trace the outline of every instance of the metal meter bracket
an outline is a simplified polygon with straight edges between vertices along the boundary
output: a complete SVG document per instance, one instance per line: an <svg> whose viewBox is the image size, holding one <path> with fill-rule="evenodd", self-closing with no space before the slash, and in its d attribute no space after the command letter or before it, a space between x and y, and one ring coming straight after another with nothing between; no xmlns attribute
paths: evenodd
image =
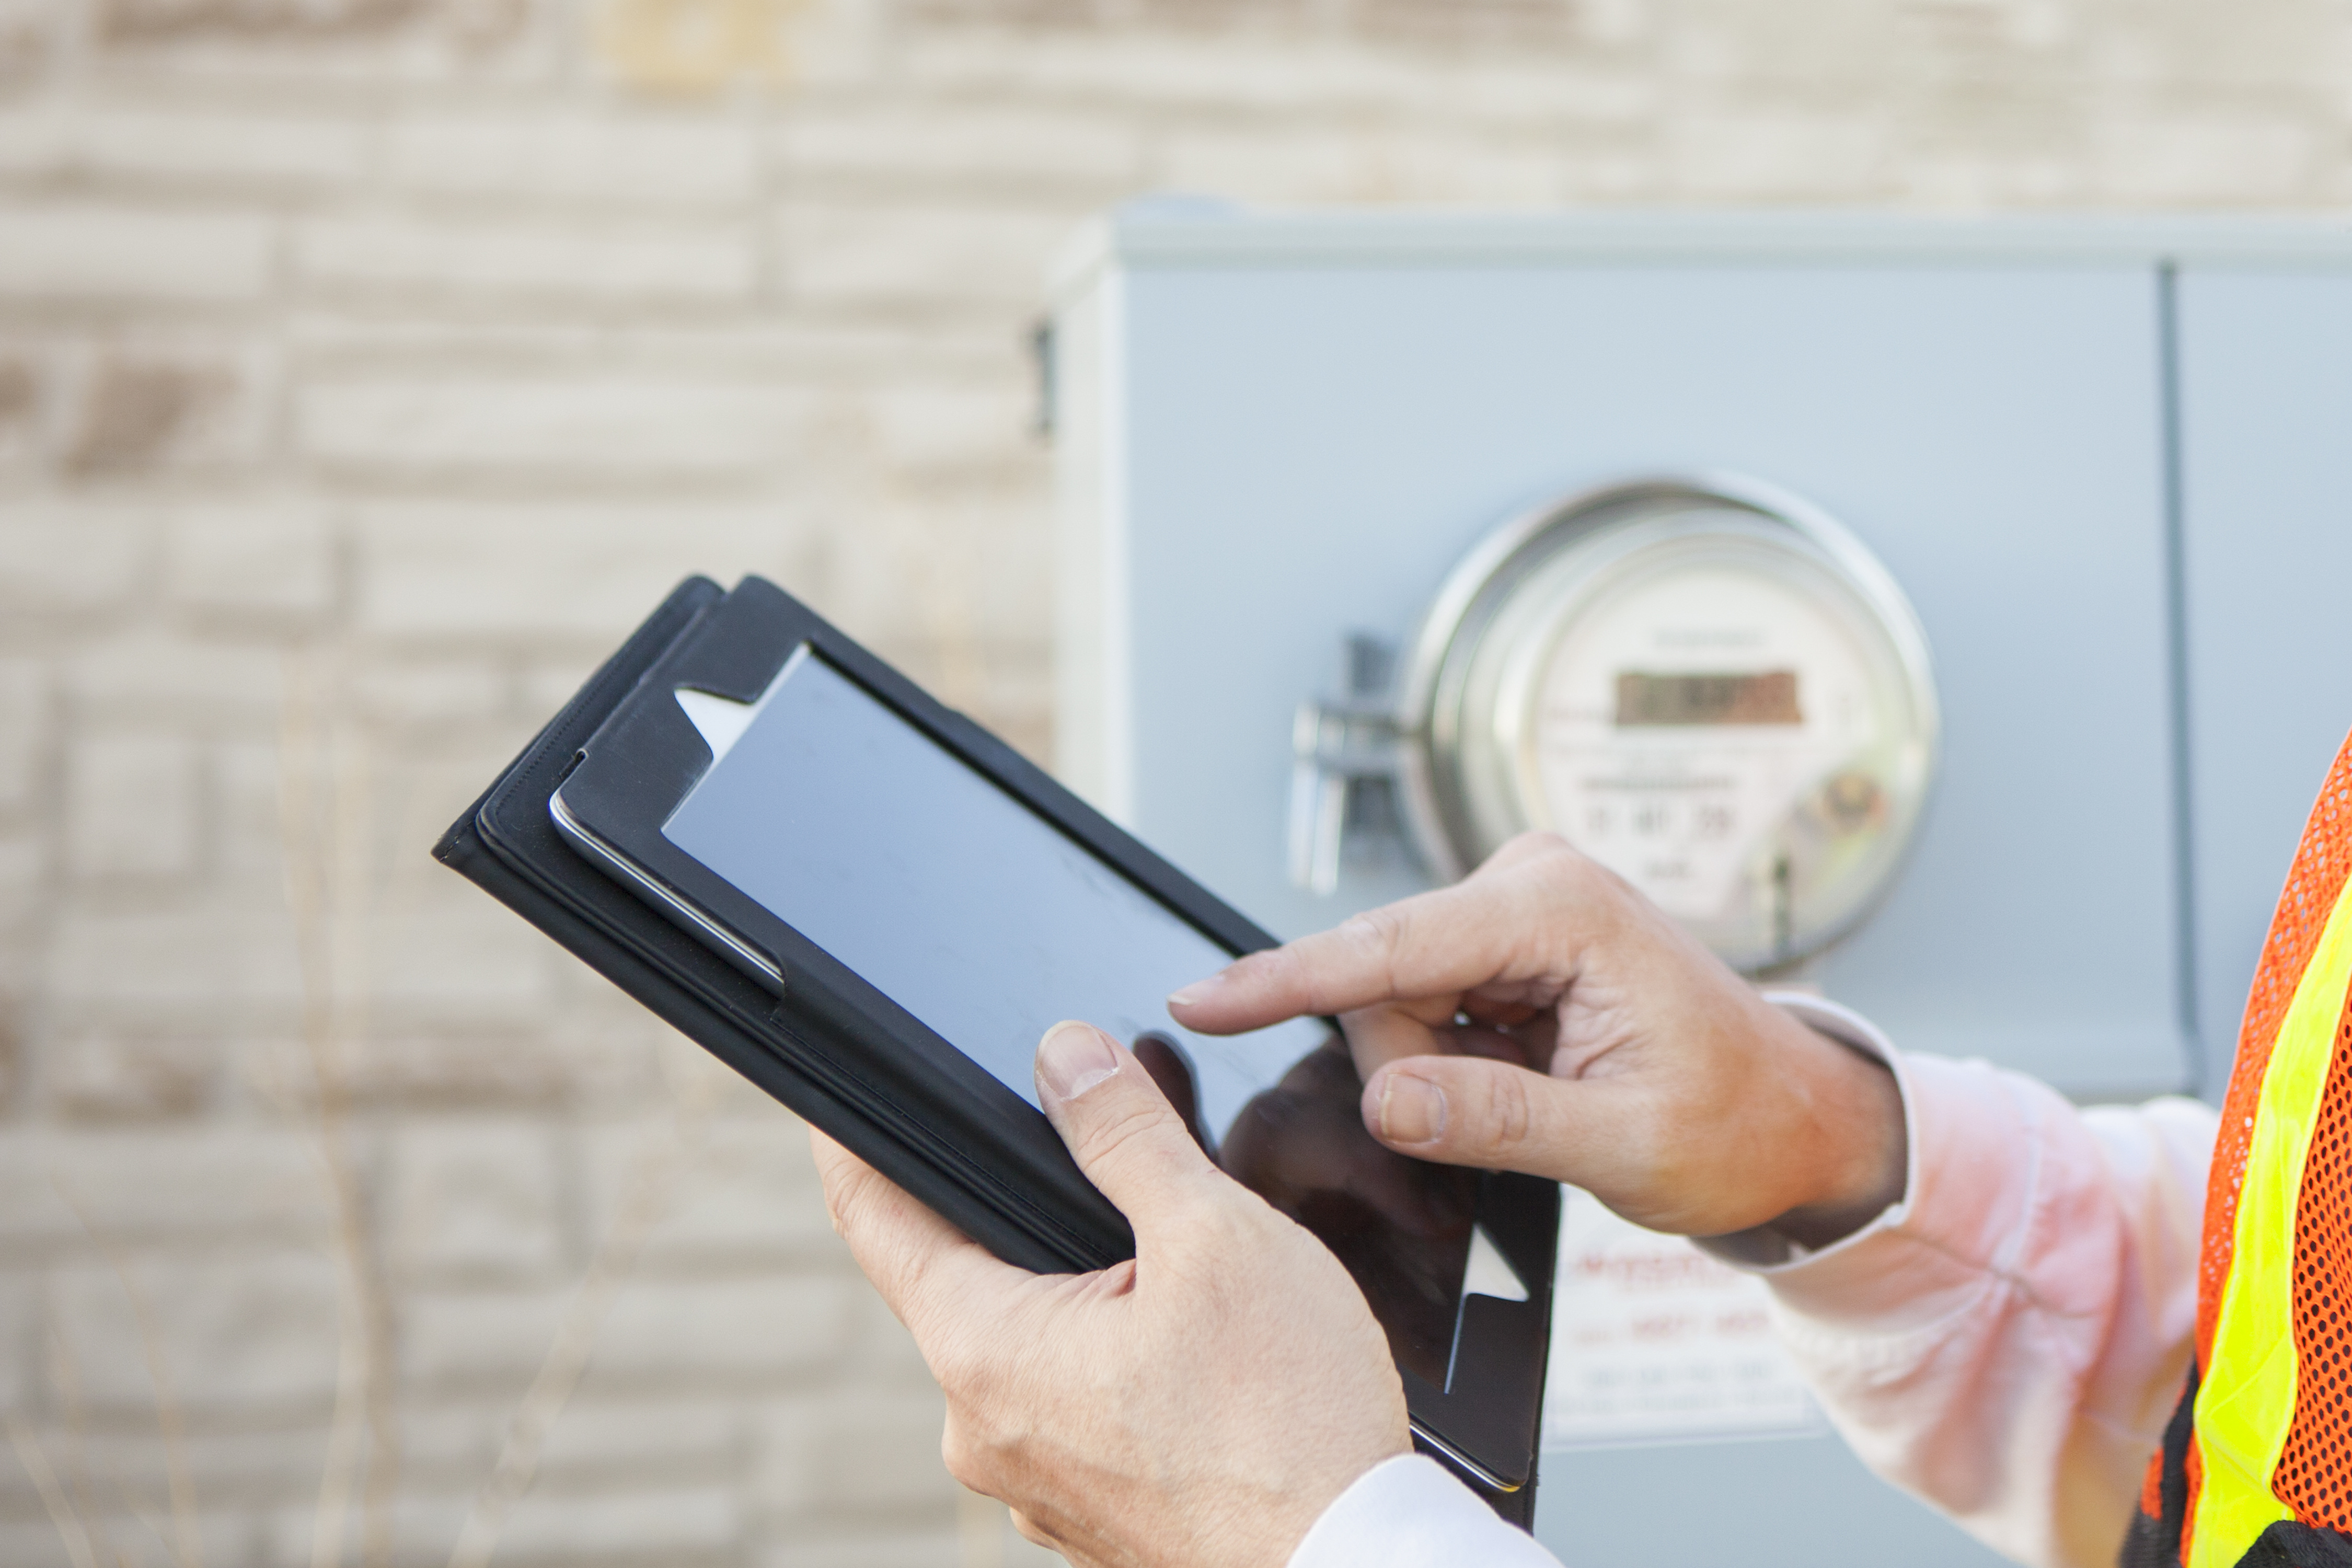
<svg viewBox="0 0 2352 1568"><path fill-rule="evenodd" d="M1293 735L1294 758L1287 828L1287 872L1293 885L1326 897L1336 890L1343 858L1351 847L1404 847L1398 792L1407 740L1392 707L1396 657L1392 644L1371 634L1354 633L1344 642L1345 695L1335 700L1303 701L1296 714Z"/></svg>

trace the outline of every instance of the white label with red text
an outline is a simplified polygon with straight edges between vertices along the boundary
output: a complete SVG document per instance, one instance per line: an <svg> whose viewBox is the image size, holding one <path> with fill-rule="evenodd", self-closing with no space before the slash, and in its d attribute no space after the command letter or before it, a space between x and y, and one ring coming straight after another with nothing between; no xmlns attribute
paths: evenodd
<svg viewBox="0 0 2352 1568"><path fill-rule="evenodd" d="M1821 1415L1769 1322L1767 1289L1760 1279L1722 1265L1683 1238L1646 1231L1616 1216L1588 1194L1565 1188L1553 1332L1545 1405L1543 1447L1549 1450L1613 1445L1808 1435L1822 1430Z"/></svg>

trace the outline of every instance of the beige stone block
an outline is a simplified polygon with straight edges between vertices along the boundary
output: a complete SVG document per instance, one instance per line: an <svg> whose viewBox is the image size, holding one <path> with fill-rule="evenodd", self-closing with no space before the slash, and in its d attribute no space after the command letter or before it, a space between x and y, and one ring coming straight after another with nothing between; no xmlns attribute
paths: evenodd
<svg viewBox="0 0 2352 1568"><path fill-rule="evenodd" d="M562 1264L564 1253L553 1135L544 1124L505 1118L488 1121L433 1121L402 1126L393 1132L388 1249L394 1267L404 1279L532 1277L550 1274Z"/></svg>
<svg viewBox="0 0 2352 1568"><path fill-rule="evenodd" d="M27 1273L0 1273L0 1410L26 1411L37 1380L33 1364L37 1345L37 1296L34 1277Z"/></svg>
<svg viewBox="0 0 2352 1568"><path fill-rule="evenodd" d="M443 730L452 727L506 723L512 710L513 675L506 659L478 655L437 657L385 652L370 656L352 671L349 688L353 704L372 720L390 726ZM472 783L487 784L487 775Z"/></svg>
<svg viewBox="0 0 2352 1568"><path fill-rule="evenodd" d="M609 1404L583 1398L570 1402L547 1435L540 1469L554 1491L579 1491L594 1486L642 1486L650 1481L713 1477L733 1473L743 1438L743 1416L733 1402L718 1400L695 1404L641 1402Z"/></svg>
<svg viewBox="0 0 2352 1568"><path fill-rule="evenodd" d="M97 1236L112 1242L139 1245L181 1240L222 1245L233 1238L325 1242L337 1222L334 1193L314 1129L294 1124L224 1123L175 1128L29 1130L0 1139L0 1246L58 1243Z"/></svg>
<svg viewBox="0 0 2352 1568"><path fill-rule="evenodd" d="M1327 115L1359 117L1391 108L1444 64L1435 50L1370 50L1345 37L1315 37L1274 26L1259 32L1160 26L1076 31L1016 26L939 29L911 41L902 68L903 79L917 89L974 99L1107 101L1138 110L1216 114L1244 110L1296 112L1305 104Z"/></svg>
<svg viewBox="0 0 2352 1568"><path fill-rule="evenodd" d="M945 1524L953 1519L960 1489L945 1469L940 1449L946 1405L936 1389L898 1393L862 1389L839 1396L770 1408L755 1426L755 1491L768 1507L790 1515L886 1517L906 1525L929 1518Z"/></svg>
<svg viewBox="0 0 2352 1568"><path fill-rule="evenodd" d="M299 389L293 407L294 439L304 456L337 469L421 479L459 476L534 478L564 482L747 479L794 447L800 399L784 389L754 382L700 381L607 371L569 375L480 374L460 379L395 374L321 378Z"/></svg>
<svg viewBox="0 0 2352 1568"><path fill-rule="evenodd" d="M1000 651L1036 647L1052 623L1053 563L1045 508L1011 517L989 498L945 492L929 505L873 509L866 530L834 552L821 609L837 624L895 660L915 654L907 670L954 707L974 703Z"/></svg>
<svg viewBox="0 0 2352 1568"><path fill-rule="evenodd" d="M26 352L12 348L0 353L0 474L30 474L47 452L54 419L56 374L53 356L37 351Z"/></svg>
<svg viewBox="0 0 2352 1568"><path fill-rule="evenodd" d="M1549 206L1561 195L1563 165L1557 148L1531 137L1478 136L1440 123L1385 128L1370 134L1311 115L1276 126L1192 124L1171 135L1163 156L1169 182L1179 188L1213 191L1235 200L1271 205L1326 202L1498 207Z"/></svg>
<svg viewBox="0 0 2352 1568"><path fill-rule="evenodd" d="M121 608L140 588L151 558L152 520L131 513L53 502L26 502L0 507L0 615L79 620Z"/></svg>
<svg viewBox="0 0 2352 1568"><path fill-rule="evenodd" d="M509 86L539 82L552 73L555 41L530 13L464 7L392 8L373 0L306 0L299 5L190 3L185 0L112 0L94 14L85 47L104 58L122 60L139 82L161 74L156 62L171 68L167 80L198 84L233 94L271 89L299 102L338 101L371 88L446 89L452 75Z"/></svg>
<svg viewBox="0 0 2352 1568"><path fill-rule="evenodd" d="M65 474L79 480L114 480L152 474L218 470L252 462L265 444L274 369L266 352L229 345L159 341L108 349L85 362L74 382L58 464Z"/></svg>
<svg viewBox="0 0 2352 1568"><path fill-rule="evenodd" d="M24 1511L32 1516L0 1520L0 1559L15 1568L88 1568L87 1561L79 1554L81 1537L78 1535L70 1547L56 1525L38 1515L38 1503ZM53 1454L49 1460L53 1472L58 1461Z"/></svg>
<svg viewBox="0 0 2352 1568"><path fill-rule="evenodd" d="M500 1561L576 1563L602 1558L663 1562L709 1557L733 1550L742 1534L742 1501L730 1487L706 1485L697 1487L618 1490L577 1495L535 1492L516 1505L500 1537Z"/></svg>
<svg viewBox="0 0 2352 1568"><path fill-rule="evenodd" d="M201 1505L249 1507L257 1502L296 1503L316 1499L327 1432L325 1426L297 1423L278 1430L242 1430L231 1421L199 1421L178 1445L177 1458ZM171 1451L152 1419L84 1431L74 1436L90 1473L117 1479L129 1495L151 1500L150 1517L168 1522ZM240 1552L225 1560L231 1564L250 1561Z"/></svg>
<svg viewBox="0 0 2352 1568"><path fill-rule="evenodd" d="M47 898L47 858L43 842L26 833L0 837L0 930L21 930L45 909ZM13 950L15 960L12 963L6 952L0 952L0 994L21 987L29 977L26 940L22 937L0 941L0 950ZM0 1023L0 1034L7 1033L7 1026Z"/></svg>
<svg viewBox="0 0 2352 1568"><path fill-rule="evenodd" d="M197 1114L213 1104L228 1052L219 1040L118 1029L75 1033L52 1043L45 1055L44 1083L50 1106L72 1119L89 1121L151 1121Z"/></svg>
<svg viewBox="0 0 2352 1568"><path fill-rule="evenodd" d="M466 296L559 307L637 305L642 307L710 306L747 301L756 290L759 268L752 237L746 228L667 221L634 226L539 221L411 220L388 216L357 219L321 219L298 227L294 251L297 276L308 289L404 299Z"/></svg>
<svg viewBox="0 0 2352 1568"><path fill-rule="evenodd" d="M77 720L138 723L158 728L240 729L276 737L287 719L289 658L281 650L269 646L180 635L143 626L82 644L65 664L65 692Z"/></svg>
<svg viewBox="0 0 2352 1568"><path fill-rule="evenodd" d="M389 1536L388 1568L445 1568L475 1499L476 1489L447 1489L407 1487L390 1500L383 1515ZM307 1568L319 1561L319 1526L315 1494L309 1503L274 1509L261 1522L253 1563L271 1568ZM344 1512L342 1538L327 1543L334 1563L350 1564L366 1562L369 1514L355 1502ZM502 1565L514 1563L503 1550L494 1559Z"/></svg>
<svg viewBox="0 0 2352 1568"><path fill-rule="evenodd" d="M595 1232L602 1236L652 1170L669 1185L663 1216L644 1241L644 1268L652 1271L818 1264L845 1270L850 1267L845 1247L832 1229L802 1124L762 1096L761 1105L774 1112L707 1123L690 1144L679 1149L666 1123L603 1131L587 1141L583 1170Z"/></svg>
<svg viewBox="0 0 2352 1568"><path fill-rule="evenodd" d="M551 720L579 690L593 674L609 648L600 648L596 652L550 659L531 659L524 663L518 675L514 702L517 714L534 725ZM649 614L657 599L647 603L644 612Z"/></svg>
<svg viewBox="0 0 2352 1568"><path fill-rule="evenodd" d="M2309 191L2319 155L2313 127L2280 114L2189 113L2124 116L2097 129L2095 141L2099 193L2110 200L2201 205L2270 205L2289 203Z"/></svg>
<svg viewBox="0 0 2352 1568"><path fill-rule="evenodd" d="M61 202L14 203L0 214L0 299L73 300L152 300L164 303L229 304L260 301L272 285L273 220L259 213L158 210L127 203Z"/></svg>
<svg viewBox="0 0 2352 1568"><path fill-rule="evenodd" d="M287 768L280 743L274 738L223 742L210 748L215 872L238 897L282 901L286 895L286 849L288 826L284 799Z"/></svg>
<svg viewBox="0 0 2352 1568"><path fill-rule="evenodd" d="M1009 376L982 382L949 383L944 380L877 388L866 400L883 459L897 468L920 472L1025 462L1034 456L1034 389L1026 381Z"/></svg>
<svg viewBox="0 0 2352 1568"><path fill-rule="evenodd" d="M121 1273L104 1265L58 1269L47 1282L49 1315L70 1370L47 1366L51 1408L65 1408L64 1375L74 1377L87 1408L127 1416L154 1412L158 1391L140 1347L149 1343L175 1399L190 1413L317 1413L331 1405L336 1383L341 1323L336 1268L323 1254L212 1255L196 1263L131 1258Z"/></svg>
<svg viewBox="0 0 2352 1568"><path fill-rule="evenodd" d="M727 116L622 111L600 116L567 108L550 112L439 118L409 115L389 129L384 144L389 179L399 188L441 195L567 202L626 203L665 207L733 205L754 197L759 179L754 134Z"/></svg>
<svg viewBox="0 0 2352 1568"><path fill-rule="evenodd" d="M852 1307L857 1321L856 1384L861 1391L921 1393L932 1390L936 1384L911 1334L895 1317L878 1293L861 1277L853 1277Z"/></svg>
<svg viewBox="0 0 2352 1568"><path fill-rule="evenodd" d="M756 1559L761 1568L964 1568L975 1560L961 1530L902 1528L893 1522L878 1526L867 1521L812 1526L796 1522L779 1532ZM1031 1563L1032 1558L1006 1555L1004 1565ZM1062 1558L1049 1554L1045 1561L1050 1564L1061 1564ZM976 1561L996 1563L997 1559L982 1556Z"/></svg>
<svg viewBox="0 0 2352 1568"><path fill-rule="evenodd" d="M53 1000L68 1016L190 1018L188 1010L265 1008L273 1014L294 1007L303 994L294 924L284 910L196 905L180 907L68 910L59 915L48 952L47 969Z"/></svg>
<svg viewBox="0 0 2352 1568"><path fill-rule="evenodd" d="M727 584L750 571L791 583L812 552L809 528L782 507L629 507L583 503L577 505L380 505L357 515L361 625L372 633L405 639L517 642L554 638L585 640L600 660L689 573L704 573Z"/></svg>
<svg viewBox="0 0 2352 1568"><path fill-rule="evenodd" d="M569 1104L600 1105L635 1100L649 1089L642 1043L577 1032L542 1017L530 1027L470 1020L453 1008L436 1019L378 1019L367 1034L351 1041L345 1048L343 1076L352 1093L368 1103L390 1110L435 1110L454 1106L482 1109L550 1109Z"/></svg>
<svg viewBox="0 0 2352 1568"><path fill-rule="evenodd" d="M481 1400L436 1395L404 1398L400 1410L404 1489L415 1493L476 1489L492 1471L505 1440L512 1429L518 1402L505 1390L489 1390Z"/></svg>
<svg viewBox="0 0 2352 1568"><path fill-rule="evenodd" d="M168 515L164 552L166 595L175 604L207 613L258 616L271 620L314 618L331 608L337 590L332 522L316 508L265 500L244 504L173 508Z"/></svg>
<svg viewBox="0 0 2352 1568"><path fill-rule="evenodd" d="M551 998L550 977L555 957L547 938L495 900L445 875L431 881L407 907L371 910L362 917L371 955L365 987L376 1006L408 1016L461 1017L476 1026L492 1024L528 1026L543 1022ZM404 848L411 856L421 855L439 825L433 825Z"/></svg>
<svg viewBox="0 0 2352 1568"><path fill-rule="evenodd" d="M77 879L185 877L196 869L202 849L199 754L193 744L175 735L100 733L79 739L67 749L66 791L68 868Z"/></svg>
<svg viewBox="0 0 2352 1568"><path fill-rule="evenodd" d="M21 175L74 177L147 186L304 191L348 186L364 177L365 132L350 121L244 112L220 105L196 110L157 110L131 103L84 101L75 103L24 102L0 114L0 171Z"/></svg>
<svg viewBox="0 0 2352 1568"><path fill-rule="evenodd" d="M1894 173L1889 144L1880 126L1869 118L1830 110L1752 110L1735 105L1727 111L1691 114L1677 121L1669 131L1669 171L1677 193L1696 199L1850 200L1882 192Z"/></svg>
<svg viewBox="0 0 2352 1568"><path fill-rule="evenodd" d="M778 220L778 239L789 296L814 307L857 308L898 305L981 305L1034 314L1042 300L1048 264L1089 208L1076 202L1065 209L1021 209L1003 205L872 205L787 203Z"/></svg>
<svg viewBox="0 0 2352 1568"><path fill-rule="evenodd" d="M545 1361L574 1294L569 1285L452 1289L424 1288L404 1291L401 1361L404 1379L420 1390L460 1392L471 1397L514 1394L525 1388Z"/></svg>
<svg viewBox="0 0 2352 1568"><path fill-rule="evenodd" d="M37 1500L30 1497L19 1516L0 1521L0 1561L17 1568L89 1568L91 1561L130 1568L164 1568L201 1553L205 1563L249 1563L255 1544L251 1521L236 1512L203 1509L192 1522L195 1547L184 1557L180 1556L181 1531L171 1515L166 1489L154 1488L136 1495L130 1504L140 1511L120 1511L127 1500L119 1495L105 1495L105 1508L78 1521L70 1544ZM53 1473L62 1481L70 1474L71 1434L51 1427L38 1436Z"/></svg>
<svg viewBox="0 0 2352 1568"><path fill-rule="evenodd" d="M968 188L974 180L1005 186L1066 186L1097 201L1108 201L1142 176L1144 142L1132 115L1117 110L1088 111L1005 103L965 102L950 107L918 101L831 102L801 108L775 130L773 145L783 166L802 175L825 177L849 189L897 183Z"/></svg>
<svg viewBox="0 0 2352 1568"><path fill-rule="evenodd" d="M14 1128L0 1139L0 1256L32 1258L86 1235L70 1206L61 1198L52 1181L46 1152L58 1133L49 1129L28 1130Z"/></svg>
<svg viewBox="0 0 2352 1568"><path fill-rule="evenodd" d="M865 1287L840 1278L800 1275L692 1279L635 1278L620 1292L596 1342L593 1375L604 1388L643 1385L754 1387L761 1384L810 1375L836 1363L849 1343L855 1293Z"/></svg>
<svg viewBox="0 0 2352 1568"><path fill-rule="evenodd" d="M1761 87L1778 88L1833 110L1886 82L1891 61L1900 58L1902 10L1859 0L1813 0L1798 14L1771 15L1736 0L1693 0L1672 20L1670 47L1672 66L1694 95L1717 101Z"/></svg>
<svg viewBox="0 0 2352 1568"><path fill-rule="evenodd" d="M0 659L0 816L22 812L32 806L41 782L41 770L48 741L49 721L48 671L42 661L32 658Z"/></svg>

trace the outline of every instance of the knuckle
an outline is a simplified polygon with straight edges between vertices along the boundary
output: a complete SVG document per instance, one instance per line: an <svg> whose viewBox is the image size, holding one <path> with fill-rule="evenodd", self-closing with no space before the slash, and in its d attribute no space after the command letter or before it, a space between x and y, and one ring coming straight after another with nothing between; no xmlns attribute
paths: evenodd
<svg viewBox="0 0 2352 1568"><path fill-rule="evenodd" d="M1082 1161L1089 1163L1115 1159L1177 1122L1173 1113L1163 1102L1154 1103L1152 1097L1139 1094L1123 1097L1114 1107L1086 1126L1079 1140Z"/></svg>
<svg viewBox="0 0 2352 1568"><path fill-rule="evenodd" d="M940 1451L943 1466L953 1479L971 1491L991 1496L1002 1495L1013 1473L1000 1445L975 1430L973 1422L951 1411L941 1434Z"/></svg>
<svg viewBox="0 0 2352 1568"><path fill-rule="evenodd" d="M950 1474L961 1484L975 1490L979 1489L980 1469L977 1448L971 1439L963 1421L951 1410L944 1425L940 1443L942 1463Z"/></svg>
<svg viewBox="0 0 2352 1568"><path fill-rule="evenodd" d="M1400 908L1391 904L1353 915L1339 928L1388 981L1392 991L1397 957L1406 943L1410 921Z"/></svg>
<svg viewBox="0 0 2352 1568"><path fill-rule="evenodd" d="M1535 1120L1526 1072L1506 1069L1479 1074L1482 1089L1476 1109L1476 1123L1482 1145L1496 1152L1512 1153L1524 1149L1530 1141Z"/></svg>
<svg viewBox="0 0 2352 1568"><path fill-rule="evenodd" d="M1549 858L1582 858L1580 854L1564 836L1556 831L1548 829L1536 829L1524 832L1515 837L1506 847Z"/></svg>

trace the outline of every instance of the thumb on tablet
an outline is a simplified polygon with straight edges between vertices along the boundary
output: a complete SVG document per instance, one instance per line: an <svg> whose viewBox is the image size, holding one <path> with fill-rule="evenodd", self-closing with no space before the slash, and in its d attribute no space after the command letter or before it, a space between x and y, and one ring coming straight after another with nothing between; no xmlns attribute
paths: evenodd
<svg viewBox="0 0 2352 1568"><path fill-rule="evenodd" d="M1034 1070L1045 1110L1087 1175L1139 1228L1153 1212L1190 1198L1203 1182L1219 1176L1183 1121L1138 1058L1106 1033L1083 1022L1066 1021L1048 1031L1038 1049Z"/></svg>

